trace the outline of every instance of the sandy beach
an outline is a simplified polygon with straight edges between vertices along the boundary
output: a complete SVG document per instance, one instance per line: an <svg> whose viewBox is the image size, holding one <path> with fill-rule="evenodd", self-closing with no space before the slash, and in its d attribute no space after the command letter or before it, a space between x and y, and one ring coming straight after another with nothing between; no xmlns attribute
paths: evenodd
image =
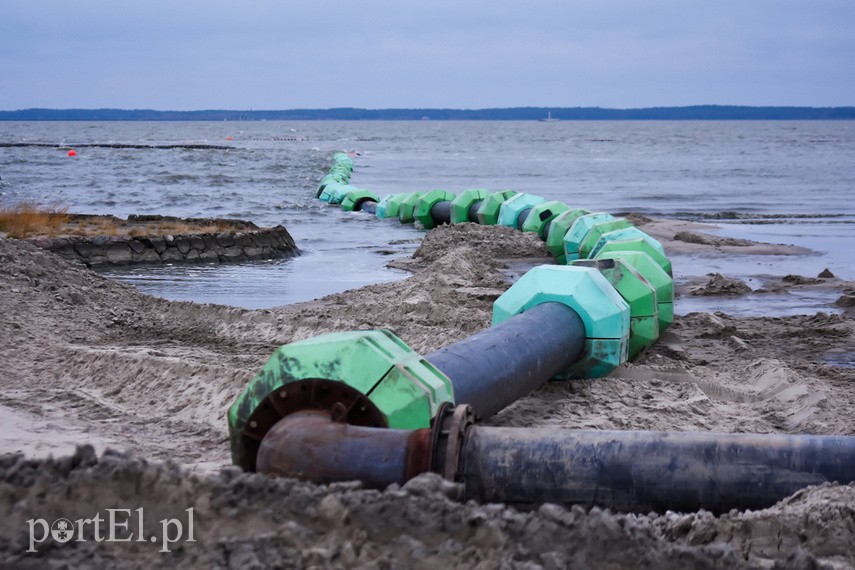
<svg viewBox="0 0 855 570"><path fill-rule="evenodd" d="M156 299L21 241L0 237L0 498L0 566L42 567L96 560L143 568L155 565L233 567L495 568L634 567L676 568L805 567L855 568L855 484L811 487L764 511L729 512L716 518L707 512L637 515L545 505L531 512L456 501L456 486L429 475L381 492L360 489L354 484L323 486L244 474L230 467L225 410L278 345L332 331L389 328L418 352L429 352L489 326L492 303L524 267L550 261L538 238L506 228L465 224L432 229L412 257L391 262L413 273L405 280L348 291L306 303L258 311ZM855 435L855 370L845 364L855 348L854 283L830 276L800 275L763 285L770 290L823 289L839 300L827 312L789 317L736 317L719 312L682 315L652 347L605 379L549 383L488 420L489 425L597 429ZM168 514L192 507L197 516L195 541L163 554L152 544L83 542L46 547L36 555L26 555L27 519L84 516L94 510L118 506ZM715 237L698 224L633 217L633 222L664 243L667 253L803 255L798 248ZM681 285L678 295L741 295L746 285L726 275L712 275Z"/></svg>

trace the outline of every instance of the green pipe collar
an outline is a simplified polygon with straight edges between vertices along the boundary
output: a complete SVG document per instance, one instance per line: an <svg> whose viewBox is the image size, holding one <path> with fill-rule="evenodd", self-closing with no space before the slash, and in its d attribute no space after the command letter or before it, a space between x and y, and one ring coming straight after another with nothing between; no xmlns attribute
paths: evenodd
<svg viewBox="0 0 855 570"><path fill-rule="evenodd" d="M414 192L416 193L411 193L405 196L400 203L398 215L399 221L402 223L412 223L416 220L414 216L416 204L424 193L422 192Z"/></svg>
<svg viewBox="0 0 855 570"><path fill-rule="evenodd" d="M331 204L340 204L349 193L360 189L350 185L331 184L325 188L321 199L323 200L325 196L329 199L325 200Z"/></svg>
<svg viewBox="0 0 855 570"><path fill-rule="evenodd" d="M673 321L674 316L673 301L674 297L673 288L673 282L670 276L646 253L629 251L618 251L620 252L599 253L595 259L618 259L631 266L656 290L660 333L664 332Z"/></svg>
<svg viewBox="0 0 855 570"><path fill-rule="evenodd" d="M246 438L247 427L252 428L251 416L258 413L261 406L270 405L270 395L284 386L304 380L326 380L345 385L368 398L386 421L386 428L415 429L427 427L443 402L453 403L452 385L448 378L388 330L372 330L325 334L279 347L259 372L248 384L227 412L233 462L243 464L253 440L263 437L263 433L254 433L252 438ZM341 405L347 409L347 401Z"/></svg>
<svg viewBox="0 0 855 570"><path fill-rule="evenodd" d="M607 243L611 241L615 241L633 239L643 239L656 249L663 255L665 255L664 248L661 243L636 227L627 228L615 230L604 233L592 249L590 257L596 257L602 247Z"/></svg>
<svg viewBox="0 0 855 570"><path fill-rule="evenodd" d="M483 199L477 213L478 221L479 225L496 225L501 207L504 202L517 194L517 192L512 190L506 190L492 193Z"/></svg>
<svg viewBox="0 0 855 570"><path fill-rule="evenodd" d="M518 219L521 212L546 201L543 197L525 193L520 193L509 198L501 204L496 224L517 229L518 229Z"/></svg>
<svg viewBox="0 0 855 570"><path fill-rule="evenodd" d="M623 218L619 218L601 222L592 226L582 240L579 246L579 254L581 259L589 258L593 248L598 242L602 235L608 232L628 228L634 227L632 223Z"/></svg>
<svg viewBox="0 0 855 570"><path fill-rule="evenodd" d="M540 203L533 206L521 229L525 232L535 232L541 239L546 240L543 230L547 223L551 222L558 216L569 209L568 205L553 200Z"/></svg>
<svg viewBox="0 0 855 570"><path fill-rule="evenodd" d="M407 194L391 194L386 196L379 202L375 213L376 217L381 219L388 218L397 218L398 216L400 202Z"/></svg>
<svg viewBox="0 0 855 570"><path fill-rule="evenodd" d="M615 289L628 304L630 311L630 328L628 346L628 359L632 360L643 350L655 342L659 335L658 305L656 291L632 266L619 259L573 260L572 266L591 267L597 269Z"/></svg>
<svg viewBox="0 0 855 570"><path fill-rule="evenodd" d="M530 270L494 302L492 322L493 326L517 314L542 303L554 301L562 303L577 311L585 326L586 337L584 354L572 367L557 377L562 379L579 378L592 378L606 376L627 359L630 324L630 307L600 272L592 268L568 266L542 265Z"/></svg>
<svg viewBox="0 0 855 570"><path fill-rule="evenodd" d="M435 190L425 193L419 198L414 207L414 219L419 222L424 229L431 229L436 225L431 215L431 210L436 203L443 201L452 201L455 197L454 193L442 190Z"/></svg>
<svg viewBox="0 0 855 570"><path fill-rule="evenodd" d="M489 190L483 189L467 189L460 193L457 197L452 200L451 207L451 224L461 223L465 223L469 221L469 210L475 202L482 201L490 194Z"/></svg>
<svg viewBox="0 0 855 570"><path fill-rule="evenodd" d="M349 183L349 177L344 177L346 176L328 174L322 178L319 184L319 187L316 193L316 198L320 199L325 188L329 184L343 184L345 185Z"/></svg>
<svg viewBox="0 0 855 570"><path fill-rule="evenodd" d="M580 254L579 249L584 238L593 226L599 223L616 219L609 213L593 213L578 217L564 237L564 251L567 263L580 258Z"/></svg>
<svg viewBox="0 0 855 570"><path fill-rule="evenodd" d="M558 265L566 265L566 256L564 250L564 238L571 227L579 217L590 214L590 211L582 209L570 209L553 218L546 240L546 246Z"/></svg>
<svg viewBox="0 0 855 570"><path fill-rule="evenodd" d="M341 188L347 188L349 185L338 183L332 183L332 182L325 185L318 199L321 201L329 203L333 196L339 192Z"/></svg>
<svg viewBox="0 0 855 570"><path fill-rule="evenodd" d="M658 249L651 244L651 242L642 238L637 238L633 239L608 241L596 251L595 256L603 255L623 251L633 251L642 252L648 254L669 276L673 276L671 260Z"/></svg>
<svg viewBox="0 0 855 570"><path fill-rule="evenodd" d="M366 189L354 189L347 193L343 200L341 202L341 208L345 211L355 211L364 201L368 200L376 202L379 202L379 197L374 193Z"/></svg>

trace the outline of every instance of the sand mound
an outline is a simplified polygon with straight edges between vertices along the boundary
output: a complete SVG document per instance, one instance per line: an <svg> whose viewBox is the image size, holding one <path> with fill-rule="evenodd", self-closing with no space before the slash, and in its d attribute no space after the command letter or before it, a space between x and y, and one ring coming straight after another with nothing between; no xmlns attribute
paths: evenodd
<svg viewBox="0 0 855 570"><path fill-rule="evenodd" d="M252 566L481 567L737 567L746 565L805 567L816 559L836 567L852 566L853 487L828 486L804 491L768 510L713 517L706 513L641 517L547 506L526 514L501 506L453 502L454 489L429 478L379 493L345 485L326 487L238 474L228 466L225 409L277 345L331 331L387 327L419 351L429 352L489 325L492 301L508 286L500 259L543 255L542 245L534 238L502 228L462 225L430 232L410 265L415 274L403 281L368 287L281 309L257 311L157 300L16 240L0 239L0 397L2 452L26 451L28 459L9 455L0 462L4 525L0 531L1 566L92 561L96 564ZM737 318L722 314L698 313L679 318L654 347L606 379L548 384L497 415L490 423L510 426L842 434L855 434L855 373L833 356L852 351L855 323L846 316L822 314L782 318ZM143 543L53 545L31 559L21 552L27 518L93 515L98 509L144 507L153 518L175 517L191 506L197 515L197 539L166 555ZM109 453L97 462L90 450L62 460L36 460L36 455L72 453L77 442L120 449L132 455ZM152 462L175 461L181 469Z"/></svg>

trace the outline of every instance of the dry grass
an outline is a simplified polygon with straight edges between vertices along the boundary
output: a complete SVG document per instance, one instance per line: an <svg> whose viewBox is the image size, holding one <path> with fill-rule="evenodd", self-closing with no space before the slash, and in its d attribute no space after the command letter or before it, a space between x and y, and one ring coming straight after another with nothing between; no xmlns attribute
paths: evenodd
<svg viewBox="0 0 855 570"><path fill-rule="evenodd" d="M68 221L67 208L56 206L40 206L34 202L26 201L10 206L0 206L0 232L5 232L9 237L18 238L24 238L33 235L55 235L60 227Z"/></svg>
<svg viewBox="0 0 855 570"><path fill-rule="evenodd" d="M67 214L66 209L54 206L40 206L34 202L22 202L16 205L7 207L0 206L0 232L14 238L23 238L35 236L79 236L83 237L102 236L118 236L145 237L169 235L184 235L235 231L234 225L224 220L209 224L192 223L179 220L137 221L127 221L112 216L94 217L85 217Z"/></svg>

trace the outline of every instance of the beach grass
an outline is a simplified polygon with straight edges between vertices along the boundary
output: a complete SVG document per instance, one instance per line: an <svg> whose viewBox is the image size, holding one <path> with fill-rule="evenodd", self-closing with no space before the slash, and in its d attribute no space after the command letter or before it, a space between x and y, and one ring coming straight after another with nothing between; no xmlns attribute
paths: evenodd
<svg viewBox="0 0 855 570"><path fill-rule="evenodd" d="M68 220L67 208L56 205L43 206L31 201L23 201L10 206L0 205L0 232L6 233L9 237L18 238L24 238L36 235L54 235Z"/></svg>
<svg viewBox="0 0 855 570"><path fill-rule="evenodd" d="M71 236L116 236L143 237L169 235L181 235L226 232L235 232L235 225L227 220L215 220L210 223L202 223L177 219L134 221L123 220L114 216L86 216L67 213L67 208L56 205L44 206L32 201L25 201L12 205L0 205L0 232L12 238Z"/></svg>

